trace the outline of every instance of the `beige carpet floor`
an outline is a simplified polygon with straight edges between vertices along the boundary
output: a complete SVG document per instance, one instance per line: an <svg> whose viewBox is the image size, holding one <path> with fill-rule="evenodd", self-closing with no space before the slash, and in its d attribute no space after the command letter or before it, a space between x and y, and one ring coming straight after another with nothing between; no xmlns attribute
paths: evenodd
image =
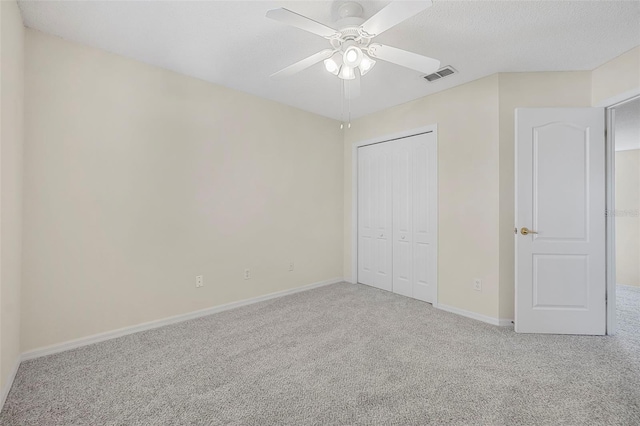
<svg viewBox="0 0 640 426"><path fill-rule="evenodd" d="M22 363L0 418L1 425L463 425L640 425L640 289L619 287L619 335L611 337L524 335L435 309L428 304L364 286L341 283L153 330Z"/></svg>

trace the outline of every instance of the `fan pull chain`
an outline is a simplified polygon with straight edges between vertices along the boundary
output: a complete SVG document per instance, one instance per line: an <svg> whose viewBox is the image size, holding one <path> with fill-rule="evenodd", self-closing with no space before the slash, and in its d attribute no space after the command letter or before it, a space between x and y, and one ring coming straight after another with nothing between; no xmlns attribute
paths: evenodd
<svg viewBox="0 0 640 426"><path fill-rule="evenodd" d="M351 128L351 83L349 83L349 89L348 108L348 128Z"/></svg>
<svg viewBox="0 0 640 426"><path fill-rule="evenodd" d="M351 128L351 86L347 80L341 79L341 99L340 97L341 104L341 122L340 129L344 129L345 107L345 98L348 107L347 116L348 120L347 124L347 128Z"/></svg>

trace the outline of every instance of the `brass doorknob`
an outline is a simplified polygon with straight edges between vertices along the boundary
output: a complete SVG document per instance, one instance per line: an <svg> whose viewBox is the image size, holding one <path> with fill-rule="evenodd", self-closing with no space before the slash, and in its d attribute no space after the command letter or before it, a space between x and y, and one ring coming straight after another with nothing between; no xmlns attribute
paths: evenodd
<svg viewBox="0 0 640 426"><path fill-rule="evenodd" d="M534 234L538 234L538 232L531 230L525 227L524 227L522 228L521 229L521 234L523 235Z"/></svg>

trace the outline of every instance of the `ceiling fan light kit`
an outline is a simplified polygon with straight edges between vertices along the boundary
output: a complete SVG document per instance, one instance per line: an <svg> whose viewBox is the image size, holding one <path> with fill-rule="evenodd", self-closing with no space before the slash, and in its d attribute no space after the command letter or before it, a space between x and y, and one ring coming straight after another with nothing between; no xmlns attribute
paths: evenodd
<svg viewBox="0 0 640 426"><path fill-rule="evenodd" d="M344 80L352 80L356 78L354 69L348 66L344 65L341 69L339 74L338 77Z"/></svg>
<svg viewBox="0 0 640 426"><path fill-rule="evenodd" d="M331 47L295 63L273 74L272 78L291 76L320 62L324 62L325 70L343 80L350 80L349 91L343 91L349 100L360 94L360 77L368 73L376 63L376 59L392 63L426 74L432 74L440 68L440 61L408 51L372 42L375 37L394 26L419 13L432 5L432 0L422 0L420 1L402 1L392 2L365 21L362 17L363 9L361 5L355 2L344 2L339 9L338 30L329 27L285 8L274 9L267 12L267 17L323 37L330 43Z"/></svg>
<svg viewBox="0 0 640 426"><path fill-rule="evenodd" d="M267 12L267 17L318 35L328 40L331 46L330 54L325 50L302 60L272 75L271 77L290 76L324 60L327 71L339 77L343 75L340 68L345 65L353 69L360 67L361 76L372 69L375 62L374 58L400 65L428 75L440 69L440 61L393 47L371 42L376 36L431 6L432 0L421 1L393 1L365 22L361 16L363 12L362 6L355 2L346 2L340 6L338 13L340 17L338 23L340 29L336 30L285 8L274 9ZM342 56L342 65L336 59L336 52Z"/></svg>
<svg viewBox="0 0 640 426"><path fill-rule="evenodd" d="M359 67L361 75L364 76L365 74L371 70L376 63L377 62L366 55L363 55L362 61L360 62Z"/></svg>
<svg viewBox="0 0 640 426"><path fill-rule="evenodd" d="M337 61L341 60L341 58L339 54L335 54L330 58L324 60L325 69L332 74L336 75L336 77L339 73L342 65Z"/></svg>
<svg viewBox="0 0 640 426"><path fill-rule="evenodd" d="M361 76L364 75L372 69L376 62L368 56L359 48L355 46L350 46L343 53L337 51L329 58L324 60L325 69L330 73L337 76L342 79L350 80L355 78L355 70L358 69Z"/></svg>
<svg viewBox="0 0 640 426"><path fill-rule="evenodd" d="M353 46L348 46L344 51L343 55L343 59L344 63L350 67L354 68L358 66L362 59L363 54L361 50L357 47Z"/></svg>

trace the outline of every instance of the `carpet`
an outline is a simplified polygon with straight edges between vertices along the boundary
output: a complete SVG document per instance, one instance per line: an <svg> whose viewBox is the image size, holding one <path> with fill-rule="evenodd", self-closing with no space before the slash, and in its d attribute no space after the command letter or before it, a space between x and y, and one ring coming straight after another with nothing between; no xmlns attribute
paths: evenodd
<svg viewBox="0 0 640 426"><path fill-rule="evenodd" d="M143 332L22 363L0 417L1 425L490 425L640 425L640 289L619 287L619 334L608 337L515 334L510 327L497 327L438 310L428 304L366 286L340 283L153 330Z"/></svg>

